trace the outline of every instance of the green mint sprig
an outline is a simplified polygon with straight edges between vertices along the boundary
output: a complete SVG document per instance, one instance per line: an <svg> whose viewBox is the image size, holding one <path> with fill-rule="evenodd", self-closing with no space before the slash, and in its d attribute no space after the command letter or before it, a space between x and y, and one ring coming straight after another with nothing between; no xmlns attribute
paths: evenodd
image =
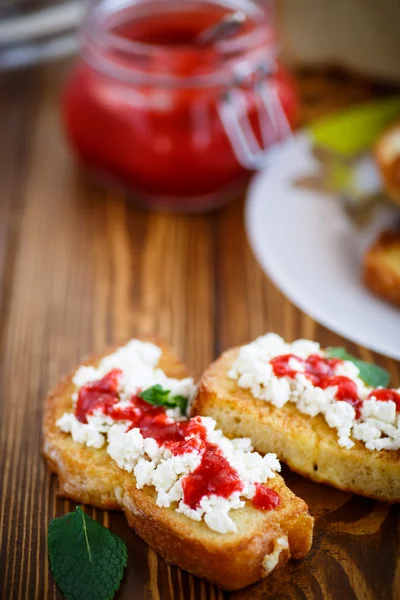
<svg viewBox="0 0 400 600"><path fill-rule="evenodd" d="M155 406L163 406L167 408L174 408L178 407L182 414L186 414L187 406L188 402L187 398L180 395L170 397L170 390L164 390L160 384L157 384L139 393L139 397L151 404Z"/></svg>
<svg viewBox="0 0 400 600"><path fill-rule="evenodd" d="M75 512L68 513L62 517L53 519L48 526L48 548L50 564L56 583L67 600L111 600L120 585L127 562L127 549L123 540L99 523L88 516L78 507Z"/></svg>
<svg viewBox="0 0 400 600"><path fill-rule="evenodd" d="M366 362L351 355L347 351L344 347L331 347L326 350L328 356L332 358L337 358L352 362L359 368L359 376L369 387L376 388L381 386L385 388L389 386L390 380L390 375L387 370L375 364Z"/></svg>

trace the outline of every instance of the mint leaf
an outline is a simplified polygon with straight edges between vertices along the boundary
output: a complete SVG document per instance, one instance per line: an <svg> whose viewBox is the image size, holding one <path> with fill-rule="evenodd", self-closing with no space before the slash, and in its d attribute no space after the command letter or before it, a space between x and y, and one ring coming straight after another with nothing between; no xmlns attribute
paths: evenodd
<svg viewBox="0 0 400 600"><path fill-rule="evenodd" d="M180 410L182 414L186 414L187 406L188 402L187 398L184 397L180 395L179 395L172 397L172 402L174 402L174 406L178 407Z"/></svg>
<svg viewBox="0 0 400 600"><path fill-rule="evenodd" d="M69 513L60 518L53 519L48 526L48 547L50 564L56 583L67 600L111 600L119 587L127 561L127 550L124 541L102 525L88 516L78 507L75 512Z"/></svg>
<svg viewBox="0 0 400 600"><path fill-rule="evenodd" d="M376 388L381 386L387 388L390 382L390 374L383 368L375 364L366 362L349 354L344 347L331 347L326 350L328 357L337 358L353 362L358 368L360 372L359 375L364 382L371 387Z"/></svg>
<svg viewBox="0 0 400 600"><path fill-rule="evenodd" d="M168 405L168 401L170 390L164 390L160 384L157 384L139 393L139 397L140 397L147 402L155 406Z"/></svg>
<svg viewBox="0 0 400 600"><path fill-rule="evenodd" d="M186 413L187 405L188 400L184 397L179 395L171 397L170 394L170 390L164 390L160 384L157 384L139 393L139 397L151 404L157 406L163 406L167 408L173 408L178 407L183 415Z"/></svg>

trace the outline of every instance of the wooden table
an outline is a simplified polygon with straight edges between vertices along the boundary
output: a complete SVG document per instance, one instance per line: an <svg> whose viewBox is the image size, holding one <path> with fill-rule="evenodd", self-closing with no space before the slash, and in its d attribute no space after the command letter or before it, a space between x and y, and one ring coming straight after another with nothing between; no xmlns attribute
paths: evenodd
<svg viewBox="0 0 400 600"><path fill-rule="evenodd" d="M0 171L1 385L0 474L1 506L0 597L5 600L62 598L52 579L46 555L46 529L51 518L73 509L73 503L56 497L56 484L40 456L42 410L47 391L87 353L98 350L115 341L150 332L165 337L197 376L225 348L248 341L271 329L290 339L300 337L315 338L324 345L346 343L348 349L366 359L377 360L392 372L394 385L400 385L400 365L346 342L313 321L285 299L262 272L248 247L243 226L243 203L239 201L214 214L192 217L148 213L130 208L123 195L95 188L76 170L59 129L59 90L68 64L59 64L2 76L0 104ZM189 600L223 599L349 599L386 600L400 598L400 509L311 483L285 470L288 485L308 502L316 521L315 538L311 554L301 562L294 561L259 585L229 595L163 562L125 524L124 517L87 508L88 512L121 535L128 544L129 564L118 599ZM383 91L367 82L339 76L304 73L299 76L304 102L303 116L305 120Z"/></svg>

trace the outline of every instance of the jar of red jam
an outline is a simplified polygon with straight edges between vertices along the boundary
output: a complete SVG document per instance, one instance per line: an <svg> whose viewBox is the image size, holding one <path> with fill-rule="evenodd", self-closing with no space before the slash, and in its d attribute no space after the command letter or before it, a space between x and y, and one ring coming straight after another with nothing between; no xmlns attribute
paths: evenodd
<svg viewBox="0 0 400 600"><path fill-rule="evenodd" d="M249 0L100 0L92 4L80 33L80 56L66 84L63 99L63 116L68 137L80 161L88 171L108 181L114 181L131 189L134 201L144 207L193 212L215 208L236 195L253 170L264 166L273 154L276 142L284 136L295 119L297 106L294 88L289 76L276 60L276 48L270 10ZM238 9L246 18L236 34L206 43L200 35Z"/></svg>

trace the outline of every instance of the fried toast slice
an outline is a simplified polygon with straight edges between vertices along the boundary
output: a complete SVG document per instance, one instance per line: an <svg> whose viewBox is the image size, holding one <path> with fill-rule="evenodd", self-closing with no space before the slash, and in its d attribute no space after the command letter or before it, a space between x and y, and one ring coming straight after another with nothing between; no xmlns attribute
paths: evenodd
<svg viewBox="0 0 400 600"><path fill-rule="evenodd" d="M62 380L47 400L43 427L44 447L43 452L51 470L58 475L60 495L103 509L123 511L130 526L161 556L168 562L178 566L225 589L234 590L247 586L266 576L277 567L283 565L290 557L303 558L309 550L312 542L313 518L308 514L306 504L289 490L279 475L268 481L268 486L279 494L280 504L275 510L265 511L256 509L249 500L244 507L232 511L232 519L238 528L236 533L221 534L212 530L202 521L195 521L171 508L160 508L156 503L156 493L153 487L137 489L134 475L118 467L103 448L97 449L76 443L69 434L62 432L55 423L67 411L71 410L71 396L76 389L71 375ZM163 349L159 367L170 377L181 379L188 376L186 369L177 359L168 347L157 339L156 344ZM96 366L103 356L98 356L88 360L83 364ZM109 354L114 348L103 354Z"/></svg>
<svg viewBox="0 0 400 600"><path fill-rule="evenodd" d="M383 181L387 193L391 200L400 204L400 120L387 129L379 138L376 144L374 153Z"/></svg>
<svg viewBox="0 0 400 600"><path fill-rule="evenodd" d="M198 392L192 407L192 415L207 415L216 420L218 427L223 424L225 434L229 437L250 437L256 451L263 453L274 451L280 460L288 464L291 469L317 482L325 483L340 489L388 502L400 502L400 451L376 450L368 450L360 440L350 449L339 446L336 431L329 426L321 414L313 417L299 411L294 403L289 402L279 408L264 400L255 398L248 389L243 389L227 375L237 359L240 348L233 348L223 353L215 362L210 365L201 378Z"/></svg>
<svg viewBox="0 0 400 600"><path fill-rule="evenodd" d="M395 304L400 305L400 231L388 231L381 232L378 238L364 256L364 280L366 285L375 293L385 299Z"/></svg>

